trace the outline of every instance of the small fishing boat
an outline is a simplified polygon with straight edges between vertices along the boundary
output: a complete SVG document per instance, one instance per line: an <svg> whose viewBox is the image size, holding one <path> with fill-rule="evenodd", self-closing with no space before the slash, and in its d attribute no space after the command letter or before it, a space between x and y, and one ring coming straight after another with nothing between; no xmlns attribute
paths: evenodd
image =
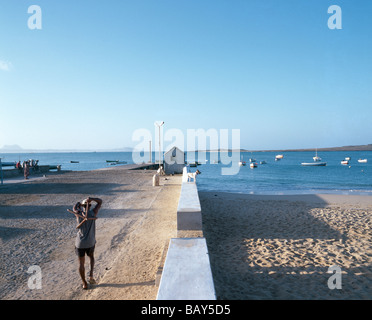
<svg viewBox="0 0 372 320"><path fill-rule="evenodd" d="M282 155L276 155L275 159L276 161L282 159L283 159L284 156Z"/></svg>
<svg viewBox="0 0 372 320"><path fill-rule="evenodd" d="M312 162L310 163L301 163L302 166L326 166L326 162Z"/></svg>
<svg viewBox="0 0 372 320"><path fill-rule="evenodd" d="M259 162L261 163L259 164L266 164L268 163L264 160Z"/></svg>
<svg viewBox="0 0 372 320"><path fill-rule="evenodd" d="M346 160L342 160L341 163L343 165L348 165L349 163L349 161L345 159Z"/></svg>
<svg viewBox="0 0 372 320"><path fill-rule="evenodd" d="M367 159L358 159L358 162L361 163L367 163Z"/></svg>
<svg viewBox="0 0 372 320"><path fill-rule="evenodd" d="M350 161L351 159L351 157L345 157L345 160Z"/></svg>
<svg viewBox="0 0 372 320"><path fill-rule="evenodd" d="M107 163L119 162L119 160L106 160Z"/></svg>
<svg viewBox="0 0 372 320"><path fill-rule="evenodd" d="M257 163L256 162L252 162L251 164L250 162L250 168L256 168L257 167Z"/></svg>
<svg viewBox="0 0 372 320"><path fill-rule="evenodd" d="M246 162L244 161L240 161L239 164L239 166L246 166Z"/></svg>
<svg viewBox="0 0 372 320"><path fill-rule="evenodd" d="M197 167L198 163L197 165L197 162L189 162L189 166L192 167Z"/></svg>
<svg viewBox="0 0 372 320"><path fill-rule="evenodd" d="M70 163L79 163L79 161L70 161Z"/></svg>

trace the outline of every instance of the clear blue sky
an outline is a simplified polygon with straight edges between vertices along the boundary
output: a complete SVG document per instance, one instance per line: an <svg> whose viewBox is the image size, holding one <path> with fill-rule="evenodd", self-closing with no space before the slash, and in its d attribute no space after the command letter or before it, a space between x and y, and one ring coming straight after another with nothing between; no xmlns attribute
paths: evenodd
<svg viewBox="0 0 372 320"><path fill-rule="evenodd" d="M155 133L154 120L165 120L164 130L178 128L186 133L186 129L241 129L241 147L248 149L269 149L336 146L372 143L372 1L312 0L117 0L104 1L40 0L29 1L0 0L0 146L17 144L24 148L46 149L105 149L137 145L132 140L132 133L138 128L146 128ZM28 7L35 4L42 8L42 30L31 30L27 27ZM330 30L327 25L329 5L339 5L342 10L342 30Z"/></svg>

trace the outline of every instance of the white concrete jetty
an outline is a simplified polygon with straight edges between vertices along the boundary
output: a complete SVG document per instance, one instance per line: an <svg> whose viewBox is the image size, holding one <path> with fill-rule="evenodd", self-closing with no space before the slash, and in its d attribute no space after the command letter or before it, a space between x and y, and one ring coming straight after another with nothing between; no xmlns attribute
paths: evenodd
<svg viewBox="0 0 372 320"><path fill-rule="evenodd" d="M206 238L172 238L170 242L162 274L158 291L157 300L216 300L215 291L206 242Z"/></svg>

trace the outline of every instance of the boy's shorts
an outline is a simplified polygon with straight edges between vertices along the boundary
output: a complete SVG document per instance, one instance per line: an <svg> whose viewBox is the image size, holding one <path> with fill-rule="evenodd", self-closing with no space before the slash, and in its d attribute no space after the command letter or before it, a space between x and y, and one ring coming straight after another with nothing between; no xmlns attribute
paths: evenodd
<svg viewBox="0 0 372 320"><path fill-rule="evenodd" d="M80 257L84 257L86 253L87 256L91 256L94 252L95 246L88 248L76 248L75 246L75 251L79 258Z"/></svg>

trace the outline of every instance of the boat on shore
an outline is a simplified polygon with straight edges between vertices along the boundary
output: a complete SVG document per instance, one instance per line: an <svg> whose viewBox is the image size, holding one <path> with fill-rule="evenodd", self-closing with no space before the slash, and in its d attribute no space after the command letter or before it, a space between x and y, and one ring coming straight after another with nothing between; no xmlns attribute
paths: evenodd
<svg viewBox="0 0 372 320"><path fill-rule="evenodd" d="M110 162L110 165L124 164L128 164L127 163L126 161L116 161L114 162Z"/></svg>
<svg viewBox="0 0 372 320"><path fill-rule="evenodd" d="M14 166L15 167L16 166L16 162L1 162L1 165L4 167L10 166Z"/></svg>

